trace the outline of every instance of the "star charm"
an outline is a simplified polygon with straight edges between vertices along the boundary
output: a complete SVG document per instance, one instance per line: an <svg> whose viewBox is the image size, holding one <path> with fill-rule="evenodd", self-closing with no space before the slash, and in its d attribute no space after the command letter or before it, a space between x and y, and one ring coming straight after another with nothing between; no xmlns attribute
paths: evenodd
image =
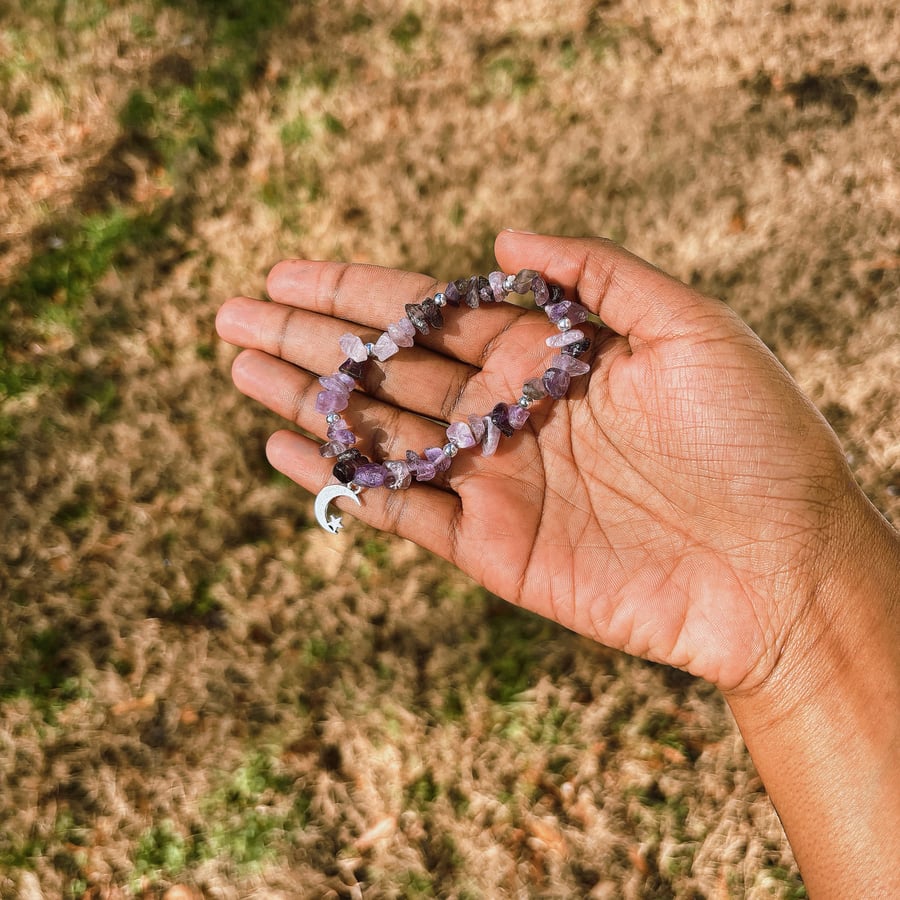
<svg viewBox="0 0 900 900"><path fill-rule="evenodd" d="M329 517L327 524L329 530L335 534L343 528L342 517L333 515Z"/></svg>

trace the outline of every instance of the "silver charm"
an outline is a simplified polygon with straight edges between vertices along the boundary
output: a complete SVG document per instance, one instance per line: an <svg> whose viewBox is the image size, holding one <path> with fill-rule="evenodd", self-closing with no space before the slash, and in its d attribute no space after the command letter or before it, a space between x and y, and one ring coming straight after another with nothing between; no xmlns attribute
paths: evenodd
<svg viewBox="0 0 900 900"><path fill-rule="evenodd" d="M346 485L338 484L325 486L317 495L314 508L317 522L323 529L332 534L337 534L343 525L341 516L335 515L328 516L328 506L335 499L339 497L347 497L352 499L360 506L361 501L358 495L359 488L354 489Z"/></svg>

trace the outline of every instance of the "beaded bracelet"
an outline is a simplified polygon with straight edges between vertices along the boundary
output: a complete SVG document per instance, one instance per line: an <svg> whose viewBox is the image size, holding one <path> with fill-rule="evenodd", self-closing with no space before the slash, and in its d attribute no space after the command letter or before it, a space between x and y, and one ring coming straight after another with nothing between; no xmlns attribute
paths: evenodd
<svg viewBox="0 0 900 900"><path fill-rule="evenodd" d="M444 291L405 307L406 316L388 326L376 342L364 343L357 335L345 334L339 339L340 348L348 357L335 373L318 378L322 389L317 395L315 409L326 416L328 441L320 447L321 456L335 459L333 474L340 484L327 486L318 493L315 506L316 520L325 530L335 534L343 526L340 516L328 516L328 504L337 497L346 496L360 503L359 494L364 489L384 487L394 491L408 488L414 480L427 482L448 468L460 449L479 447L484 457L496 452L501 436L509 437L526 424L532 403L547 396L557 400L566 394L571 378L587 373L591 366L578 358L590 347L590 341L577 326L588 319L588 310L576 302L566 300L561 286L548 282L535 270L524 269L514 276L499 272L449 282ZM446 428L446 444L425 449L422 455L407 449L404 459L372 462L355 447L358 439L341 413L348 406L350 393L363 378L367 361L373 357L382 363L402 349L413 346L415 335L444 327L442 308L464 304L473 309L484 303L504 301L510 293L527 294L529 290L558 331L546 340L547 345L559 351L543 374L524 383L520 398L514 403L499 402L485 415L469 415L466 420L453 422Z"/></svg>

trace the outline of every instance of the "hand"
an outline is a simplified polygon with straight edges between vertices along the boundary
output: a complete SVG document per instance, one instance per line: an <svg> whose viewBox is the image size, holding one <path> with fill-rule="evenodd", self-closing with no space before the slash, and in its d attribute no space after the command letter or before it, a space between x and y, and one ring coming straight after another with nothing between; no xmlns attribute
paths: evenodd
<svg viewBox="0 0 900 900"><path fill-rule="evenodd" d="M368 490L352 513L372 525L412 539L449 560L498 595L617 649L682 668L733 692L753 689L769 677L832 560L832 532L850 479L833 433L758 338L724 304L700 295L609 243L504 232L497 238L496 255L505 272L534 267L596 313L606 325L595 330L591 373L573 380L567 399L535 403L528 423L488 459L471 450L461 450L443 482L414 483L408 491ZM233 363L236 387L309 432L324 435L324 418L313 410L319 374L333 372L342 360L337 339L348 330L373 340L404 308L442 287L429 277L360 265L287 260L274 268L267 281L272 303L237 297L224 305L216 322L222 338L247 348ZM447 311L447 327L423 337L366 377L366 395L355 391L347 412L367 454L390 459L446 442L442 425L518 398L523 381L542 373L552 354L543 341L551 332L542 312L501 304ZM315 440L283 430L270 438L267 455L274 466L314 493L329 481L331 462L320 457Z"/></svg>

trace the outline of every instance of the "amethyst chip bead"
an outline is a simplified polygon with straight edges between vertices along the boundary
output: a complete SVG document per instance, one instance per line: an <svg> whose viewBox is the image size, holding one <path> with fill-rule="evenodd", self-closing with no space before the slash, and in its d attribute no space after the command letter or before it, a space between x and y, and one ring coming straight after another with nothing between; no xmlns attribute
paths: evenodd
<svg viewBox="0 0 900 900"><path fill-rule="evenodd" d="M571 378L568 372L557 368L551 367L543 374L542 381L543 385L546 390L548 395L555 399L559 399L563 397L568 389Z"/></svg>

